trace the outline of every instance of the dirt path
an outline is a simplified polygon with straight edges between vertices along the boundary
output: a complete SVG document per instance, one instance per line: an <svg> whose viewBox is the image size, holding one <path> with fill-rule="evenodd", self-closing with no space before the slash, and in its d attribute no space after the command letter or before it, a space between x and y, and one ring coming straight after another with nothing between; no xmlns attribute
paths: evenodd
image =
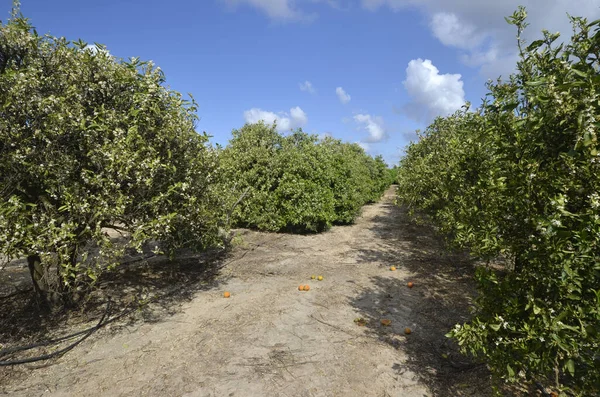
<svg viewBox="0 0 600 397"><path fill-rule="evenodd" d="M102 329L65 356L43 368L23 368L0 388L0 392L18 396L376 396L487 395L490 388L485 368L467 363L444 336L454 323L465 319L472 289L472 267L463 257L447 255L430 230L410 224L405 214L393 204L393 189L389 189L382 202L366 207L355 225L335 228L325 234L305 236L242 231L243 243L235 249L214 280L197 291L173 312L152 322L139 322L117 329L109 327ZM367 326L358 326L353 320L358 317L367 319ZM392 319L392 325L384 328L380 323L381 318ZM299 284L310 284L309 292L298 291ZM309 280L311 274L325 276L323 281ZM224 290L231 291L231 299L222 298ZM412 335L404 336L404 327L412 328ZM416 282L413 289L405 287L408 280ZM395 273L389 270L390 264L399 267Z"/></svg>

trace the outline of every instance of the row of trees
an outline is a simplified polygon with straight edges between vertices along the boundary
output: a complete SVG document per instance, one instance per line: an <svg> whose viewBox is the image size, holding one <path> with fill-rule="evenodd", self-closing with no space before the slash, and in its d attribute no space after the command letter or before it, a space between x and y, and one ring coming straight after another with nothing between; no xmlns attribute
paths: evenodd
<svg viewBox="0 0 600 397"><path fill-rule="evenodd" d="M115 268L126 250L139 250L150 241L157 241L156 252L172 253L181 246L201 249L226 245L229 225L241 224L267 230L321 230L336 222L352 222L362 204L377 199L388 182L387 168L381 159L372 159L357 146L329 139L321 142L299 130L286 137L277 134L275 128L260 124L243 126L226 149L211 147L208 136L196 132L196 104L164 86L164 73L152 64L134 59L123 63L102 49L90 48L84 43L38 34L20 13L16 1L11 18L0 26L0 255L5 260L26 256L37 293L46 300L69 302L84 294L96 281L103 270ZM118 243L106 233L111 229L127 236Z"/></svg>
<svg viewBox="0 0 600 397"><path fill-rule="evenodd" d="M322 140L298 130L285 137L276 131L276 127L259 123L245 125L242 129L233 131L233 137L229 144L220 154L224 182L229 192L234 192L234 196L244 197L232 214L232 220L238 225L273 231L319 232L334 224L345 224L353 222L364 204L377 200L391 183L391 173L381 157L371 158L356 144L344 143L329 137Z"/></svg>
<svg viewBox="0 0 600 397"><path fill-rule="evenodd" d="M473 319L455 327L449 335L456 339L464 351L485 359L497 376L511 382L538 382L551 385L565 395L599 395L600 391L600 150L598 139L600 120L600 21L589 23L583 18L571 18L575 32L569 42L556 45L557 35L544 31L542 38L525 46L520 34L526 26L526 11L522 7L508 20L517 27L520 56L517 71L509 80L488 84L489 94L480 108L473 112L466 107L449 117L436 119L420 136L418 143L411 144L400 165L398 200L414 212L433 221L452 245L470 249L474 255L483 258L505 257L511 259L511 265L502 272L481 266L476 273L480 290Z"/></svg>

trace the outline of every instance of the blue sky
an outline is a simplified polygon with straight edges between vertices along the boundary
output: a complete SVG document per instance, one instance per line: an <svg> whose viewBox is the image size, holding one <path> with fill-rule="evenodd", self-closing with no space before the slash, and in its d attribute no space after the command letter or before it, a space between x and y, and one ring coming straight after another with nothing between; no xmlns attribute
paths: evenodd
<svg viewBox="0 0 600 397"><path fill-rule="evenodd" d="M395 163L416 129L423 129L433 117L450 113L469 100L477 107L485 93L485 80L512 72L516 59L514 29L503 20L521 4L527 7L530 17L529 38L537 37L541 28L570 33L566 12L592 19L600 18L600 3L596 0L478 0L183 0L170 2L154 0L111 0L95 1L69 0L22 0L21 9L40 33L104 44L113 56L125 58L134 56L153 61L165 72L168 86L178 91L192 94L199 104L199 129L209 133L214 143L227 144L232 129L242 127L245 121L277 120L281 129L301 127L309 133L326 134L351 142L359 142L372 154L382 154L388 163ZM8 18L12 0L0 0L0 19Z"/></svg>

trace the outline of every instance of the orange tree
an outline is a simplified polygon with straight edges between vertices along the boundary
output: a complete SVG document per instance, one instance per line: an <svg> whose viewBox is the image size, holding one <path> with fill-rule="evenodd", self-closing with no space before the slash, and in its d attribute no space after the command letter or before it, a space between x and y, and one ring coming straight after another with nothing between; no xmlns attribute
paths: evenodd
<svg viewBox="0 0 600 397"><path fill-rule="evenodd" d="M336 223L351 223L359 213L361 206L378 199L389 184L389 175L383 159L372 159L358 145L346 143L330 138L319 141L316 136L307 134L299 129L285 136L277 132L276 126L260 122L255 124L247 124L238 130L234 130L232 139L220 153L220 165L224 184L222 190L233 202L232 221L238 225L273 231L316 232L324 230ZM244 198L235 206L240 197Z"/></svg>
<svg viewBox="0 0 600 397"><path fill-rule="evenodd" d="M507 20L517 27L520 56L517 71L509 80L488 84L489 94L480 108L471 113L466 108L449 117L436 119L416 143L410 145L400 165L398 201L437 224L453 245L469 248L477 257L490 258L500 255L513 259L507 271L498 272L486 267L479 268L476 274L480 289L473 318L470 322L458 325L448 334L457 340L463 351L485 359L497 377L512 382L541 382L566 395L597 395L600 391L600 210L600 150L598 140L600 121L600 21L589 23L583 18L571 18L575 31L570 42L556 45L558 34L543 33L543 37L527 45L520 38L526 26L526 11L521 8Z"/></svg>
<svg viewBox="0 0 600 397"><path fill-rule="evenodd" d="M0 254L9 259L27 255L36 291L44 298L52 297L56 301L72 301L97 280L101 270L115 266L126 248L138 249L151 240L161 241L164 248L171 251L180 246L204 247L219 244L218 225L221 219L220 202L214 190L217 166L217 154L207 145L208 137L195 132L195 104L163 86L164 76L160 69L135 59L128 62L119 61L103 50L89 50L83 42L70 43L63 38L38 35L27 20L19 14L17 2L11 19L0 27ZM105 233L107 228L118 229L130 236L119 246Z"/></svg>

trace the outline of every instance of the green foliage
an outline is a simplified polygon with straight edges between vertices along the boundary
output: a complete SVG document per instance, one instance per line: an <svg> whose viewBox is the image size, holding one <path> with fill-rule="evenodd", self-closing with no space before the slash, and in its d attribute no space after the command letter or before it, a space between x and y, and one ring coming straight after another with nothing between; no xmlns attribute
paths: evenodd
<svg viewBox="0 0 600 397"><path fill-rule="evenodd" d="M234 130L230 143L220 154L222 171L225 184L224 191L229 193L231 202L243 196L243 200L233 209L232 220L238 224L263 230L278 231L317 232L326 229L335 223L349 223L353 221L364 204L378 199L387 186L387 168L382 159L371 159L358 145L345 143L329 138L319 141L316 137L298 130L285 137L278 133L275 126L269 126L262 123L247 124L239 130Z"/></svg>
<svg viewBox="0 0 600 397"><path fill-rule="evenodd" d="M399 182L398 175L399 170L399 166L398 165L394 165L393 167L388 169L388 182L389 180L390 184L395 184L396 186Z"/></svg>
<svg viewBox="0 0 600 397"><path fill-rule="evenodd" d="M101 269L115 266L126 248L140 249L149 240L158 240L169 251L181 246L207 247L218 243L217 225L222 216L215 189L218 154L207 146L208 137L195 133L195 103L164 87L164 74L151 64L134 59L129 62L118 61L104 50L89 50L83 42L70 43L63 38L38 35L26 19L13 13L13 18L0 27L0 253L10 258L40 255L45 270L40 278L49 276L48 267L56 267L58 278L52 292L63 294L62 299L70 299L74 291L84 289L97 280ZM116 227L132 234L124 245L116 245L105 233L107 227Z"/></svg>
<svg viewBox="0 0 600 397"><path fill-rule="evenodd" d="M517 72L506 82L489 83L489 96L475 113L466 108L449 117L436 119L415 144L409 146L399 171L399 202L431 218L456 246L470 248L475 255L486 258L502 255L513 259L514 265L502 272L481 267L476 274L480 289L473 320L457 327L449 334L458 341L464 351L486 359L497 376L511 382L542 381L569 395L598 395L600 391L600 213L600 162L598 136L600 105L600 20L589 24L582 18L572 18L575 32L569 43L556 45L557 35L544 31L543 38L525 46L519 35L527 25L525 9L521 8L508 20L518 28L520 56Z"/></svg>

